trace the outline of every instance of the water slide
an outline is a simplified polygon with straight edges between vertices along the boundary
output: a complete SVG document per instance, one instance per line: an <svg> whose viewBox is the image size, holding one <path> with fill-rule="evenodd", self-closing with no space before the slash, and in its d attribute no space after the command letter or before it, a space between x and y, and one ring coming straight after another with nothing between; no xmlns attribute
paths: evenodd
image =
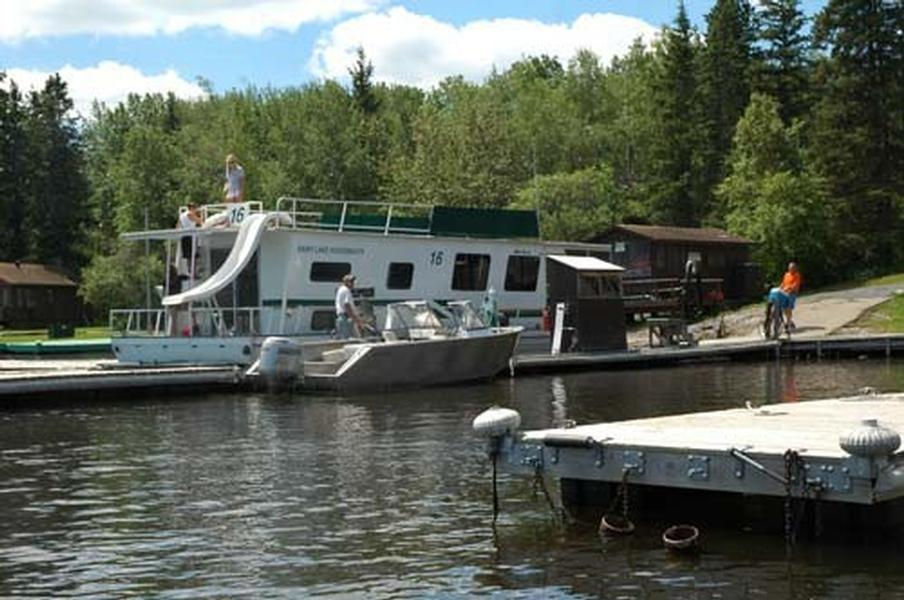
<svg viewBox="0 0 904 600"><path fill-rule="evenodd" d="M228 256L218 270L210 277L191 289L181 293L167 296L162 299L162 305L167 306L176 306L190 302L203 300L212 296L227 286L238 277L253 255L263 233L270 224L279 222L284 217L284 213L276 212L251 214L242 222L234 244Z"/></svg>

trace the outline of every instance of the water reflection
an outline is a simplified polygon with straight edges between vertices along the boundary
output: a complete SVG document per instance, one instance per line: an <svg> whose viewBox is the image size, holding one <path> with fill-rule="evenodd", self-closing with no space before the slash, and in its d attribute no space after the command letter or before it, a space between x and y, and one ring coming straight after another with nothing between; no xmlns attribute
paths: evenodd
<svg viewBox="0 0 904 600"><path fill-rule="evenodd" d="M574 419L580 423L796 400L802 401L853 392L867 384L881 391L904 389L903 364L893 361L716 365L498 380L488 385L347 398L303 396L234 395L77 404L0 413L0 596L169 597L296 597L323 594L354 597L465 596L515 591L526 597L622 596L627 597L851 597L865 586L880 593L904 594L904 583L893 558L880 550L804 549L788 564L781 540L706 532L705 553L697 562L673 561L658 544L659 529L639 523L646 533L629 540L601 542L592 523L558 524L541 495L532 495L529 480L501 477L502 512L495 540L489 525L491 513L489 468L480 442L470 434L470 419L492 403L520 410L526 427L549 427Z"/></svg>

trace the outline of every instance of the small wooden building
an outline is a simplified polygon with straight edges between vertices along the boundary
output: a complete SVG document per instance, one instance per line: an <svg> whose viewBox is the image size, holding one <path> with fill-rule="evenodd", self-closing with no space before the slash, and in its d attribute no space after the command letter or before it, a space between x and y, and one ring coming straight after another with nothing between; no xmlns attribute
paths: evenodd
<svg viewBox="0 0 904 600"><path fill-rule="evenodd" d="M698 275L704 279L721 279L721 291L728 300L745 300L757 297L762 291L758 266L750 262L751 241L716 228L695 228L664 226L623 224L615 226L593 238L592 242L612 244L610 258L612 262L625 268L624 281L684 279L686 263L691 259L697 263Z"/></svg>
<svg viewBox="0 0 904 600"><path fill-rule="evenodd" d="M562 255L548 255L546 259L547 279L547 299L553 311L557 303L565 303L566 310L563 326L575 336L574 344L568 343L566 350L572 349L581 351L626 350L626 327L621 282L622 268L594 257Z"/></svg>
<svg viewBox="0 0 904 600"><path fill-rule="evenodd" d="M77 320L80 305L76 296L77 284L56 268L41 264L16 262L14 263L0 263L0 325L13 328L45 327L53 323L75 324Z"/></svg>

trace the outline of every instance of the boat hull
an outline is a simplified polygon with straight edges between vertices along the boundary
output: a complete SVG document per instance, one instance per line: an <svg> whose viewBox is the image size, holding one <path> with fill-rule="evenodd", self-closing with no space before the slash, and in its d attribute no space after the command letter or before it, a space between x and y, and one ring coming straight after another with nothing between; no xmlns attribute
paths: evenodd
<svg viewBox="0 0 904 600"><path fill-rule="evenodd" d="M492 378L508 366L521 331L520 327L496 328L492 333L475 337L447 338L368 344L357 357L334 374L305 374L302 385L308 389L347 392L384 391L391 389L443 385Z"/></svg>

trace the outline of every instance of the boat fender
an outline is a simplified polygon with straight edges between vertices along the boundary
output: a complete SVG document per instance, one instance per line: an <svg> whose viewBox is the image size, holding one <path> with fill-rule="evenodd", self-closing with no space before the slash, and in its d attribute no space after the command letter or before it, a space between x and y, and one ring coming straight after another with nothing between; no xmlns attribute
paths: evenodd
<svg viewBox="0 0 904 600"><path fill-rule="evenodd" d="M672 526L665 530L662 536L662 540L665 547L669 550L676 552L695 552L699 549L698 544L700 533L698 527L691 525L683 524Z"/></svg>
<svg viewBox="0 0 904 600"><path fill-rule="evenodd" d="M495 406L484 411L474 418L472 425L473 430L475 433L489 437L497 437L513 433L517 430L521 423L521 418L519 413L512 409Z"/></svg>
<svg viewBox="0 0 904 600"><path fill-rule="evenodd" d="M861 421L860 426L842 434L839 438L839 446L850 455L861 457L874 457L887 456L894 453L901 446L901 437L894 429L881 425L876 418L868 418Z"/></svg>

